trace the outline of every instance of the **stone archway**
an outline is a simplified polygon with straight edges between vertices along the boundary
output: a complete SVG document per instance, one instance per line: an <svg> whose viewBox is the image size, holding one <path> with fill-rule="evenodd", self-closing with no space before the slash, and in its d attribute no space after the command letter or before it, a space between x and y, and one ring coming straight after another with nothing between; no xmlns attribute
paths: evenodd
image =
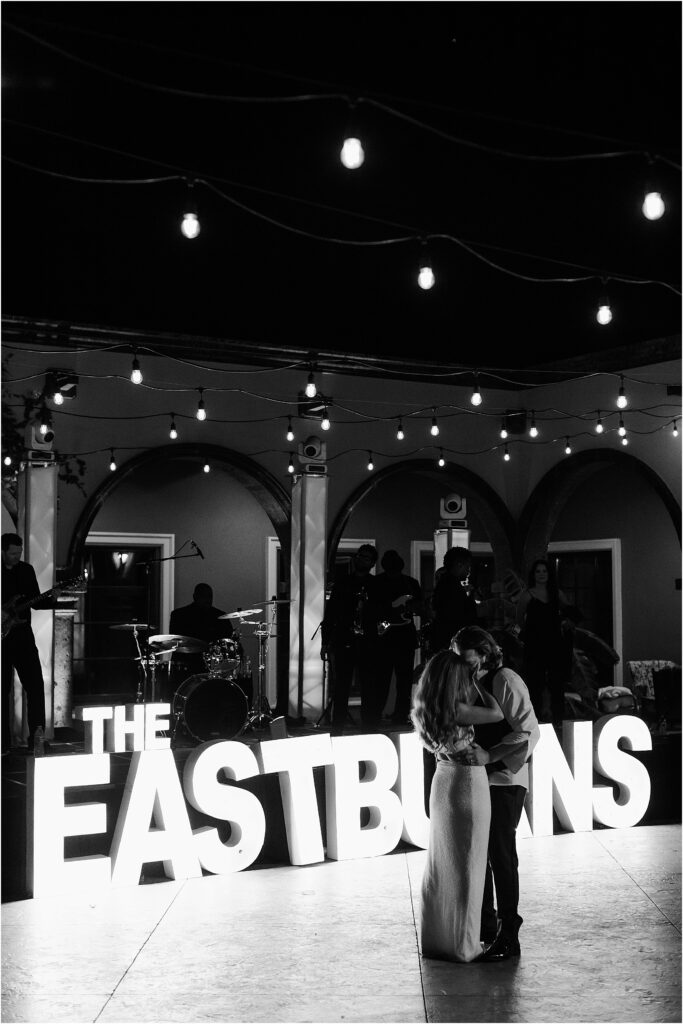
<svg viewBox="0 0 683 1024"><path fill-rule="evenodd" d="M541 479L527 501L519 521L519 534L521 549L522 565L530 565L536 558L544 556L560 514L569 499L579 486L606 467L628 467L638 473L652 488L662 501L672 520L680 544L681 538L681 509L676 499L662 479L648 466L636 457L624 452L607 449L597 449L576 454L560 461Z"/></svg>
<svg viewBox="0 0 683 1024"><path fill-rule="evenodd" d="M496 561L498 573L502 575L507 570L515 567L515 525L507 507L495 491L478 475L459 465L450 463L443 469L437 468L432 460L420 459L395 463L375 473L353 491L343 505L329 531L328 546L328 568L333 566L338 545L350 517L360 502L374 489L384 481L403 473L418 474L451 486L456 490L464 490L478 500L477 514L491 544Z"/></svg>
<svg viewBox="0 0 683 1024"><path fill-rule="evenodd" d="M208 460L222 467L250 492L268 515L281 545L284 566L289 567L291 498L276 478L256 462L232 450L215 445L191 443L183 443L175 445L168 445L146 451L124 463L104 480L91 496L85 506L74 529L69 548L68 563L75 570L81 566L87 537L93 522L107 498L124 480L146 465L157 464L160 460L181 458L202 461Z"/></svg>

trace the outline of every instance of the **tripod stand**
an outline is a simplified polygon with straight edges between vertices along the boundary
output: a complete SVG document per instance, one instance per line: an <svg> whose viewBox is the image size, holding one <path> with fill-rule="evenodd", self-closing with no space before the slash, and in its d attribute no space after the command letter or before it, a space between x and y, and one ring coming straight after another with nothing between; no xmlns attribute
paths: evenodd
<svg viewBox="0 0 683 1024"><path fill-rule="evenodd" d="M334 705L334 693L331 693L326 703L326 693L327 673L328 657L322 659L323 663L322 692L322 697L323 709L318 719L314 724L314 728L320 728L322 722L326 718L328 726L332 726L332 717L331 710ZM346 717L351 723L353 727L358 726L347 706Z"/></svg>
<svg viewBox="0 0 683 1024"><path fill-rule="evenodd" d="M257 730L266 729L272 721L273 717L266 694L265 689L268 642L271 636L275 617L275 608L273 610L270 622L253 623L257 627L253 633L258 639L258 668L256 688L249 714L246 728Z"/></svg>

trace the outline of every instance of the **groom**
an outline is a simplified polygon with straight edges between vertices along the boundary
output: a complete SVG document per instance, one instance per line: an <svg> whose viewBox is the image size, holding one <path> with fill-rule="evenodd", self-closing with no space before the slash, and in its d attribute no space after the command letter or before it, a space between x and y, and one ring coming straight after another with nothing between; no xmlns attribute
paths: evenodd
<svg viewBox="0 0 683 1024"><path fill-rule="evenodd" d="M476 745L457 757L462 763L484 765L488 772L491 801L491 819L486 876L482 912L482 940L494 942L480 960L501 961L520 954L518 934L523 920L518 912L519 886L516 833L529 783L527 762L540 736L540 732L527 687L519 675L510 669L502 667L502 654L493 637L478 626L469 626L459 630L450 645L465 661L472 671L474 679L494 696L503 711L504 721L492 725L475 727ZM494 881L498 913L494 910L493 889ZM496 937L498 920L501 928Z"/></svg>

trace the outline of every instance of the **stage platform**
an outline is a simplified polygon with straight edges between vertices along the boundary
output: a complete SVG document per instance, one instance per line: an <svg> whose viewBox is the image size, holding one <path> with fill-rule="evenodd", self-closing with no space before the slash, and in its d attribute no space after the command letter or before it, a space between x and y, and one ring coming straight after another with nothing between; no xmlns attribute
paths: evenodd
<svg viewBox="0 0 683 1024"><path fill-rule="evenodd" d="M675 1022L681 1020L680 825L662 825L520 840L522 957L498 964L461 965L420 959L418 897L426 852L404 847L384 857L294 867L282 865L179 882L155 880L95 897L20 900L3 905L2 977L4 1022L275 1022Z"/></svg>

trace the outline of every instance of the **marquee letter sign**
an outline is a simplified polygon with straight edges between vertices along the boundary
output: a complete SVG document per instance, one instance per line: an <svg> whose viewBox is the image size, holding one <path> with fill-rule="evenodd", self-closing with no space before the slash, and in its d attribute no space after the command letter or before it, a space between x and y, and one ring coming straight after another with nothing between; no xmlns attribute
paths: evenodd
<svg viewBox="0 0 683 1024"><path fill-rule="evenodd" d="M166 876L177 879L241 871L253 864L264 846L267 822L264 808L257 796L238 785L242 779L278 774L290 862L294 865L383 855L392 851L400 840L427 849L430 828L424 801L423 751L415 733L331 737L327 734L264 741L251 747L236 741L215 740L193 748L186 761L181 784L168 737L169 704L76 708L75 716L85 724L86 753L28 760L27 878L33 897L137 884L145 863L162 861ZM651 736L645 724L635 717L611 715L596 722L564 722L562 747L550 725L541 726L541 737L532 757L527 807L531 822L523 812L517 837L552 835L554 810L564 830L589 831L595 822L617 828L634 826L646 813L651 783L645 766L627 751L652 749ZM107 833L106 806L103 802L68 803L65 791L107 785L110 781L110 752L133 752L108 856L65 857L64 838ZM324 768L327 845L324 849L313 769ZM192 830L187 804L216 822ZM613 784L593 785L593 770ZM220 823L227 839L220 839Z"/></svg>

